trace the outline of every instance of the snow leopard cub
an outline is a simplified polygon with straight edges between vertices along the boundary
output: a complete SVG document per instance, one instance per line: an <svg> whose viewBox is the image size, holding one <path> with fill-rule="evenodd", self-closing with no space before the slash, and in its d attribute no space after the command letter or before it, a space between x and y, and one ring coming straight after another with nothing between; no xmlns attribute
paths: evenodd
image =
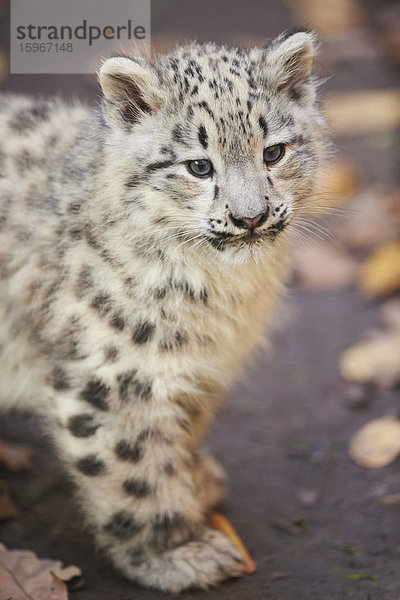
<svg viewBox="0 0 400 600"><path fill-rule="evenodd" d="M191 44L151 60L135 56L119 56L106 60L98 73L103 95L103 111L58 101L36 101L20 96L2 96L0 119L0 379L2 406L34 409L46 417L60 455L75 480L84 509L98 542L124 576L164 591L176 592L191 587L203 588L244 572L242 558L223 534L208 527L208 514L224 493L224 471L197 448L222 396L238 372L242 362L262 339L263 329L270 319L287 270L286 243L292 221L313 188L315 172L323 152L323 123L315 103L315 80L310 76L316 40L311 32L284 33L267 48L241 49Z"/></svg>

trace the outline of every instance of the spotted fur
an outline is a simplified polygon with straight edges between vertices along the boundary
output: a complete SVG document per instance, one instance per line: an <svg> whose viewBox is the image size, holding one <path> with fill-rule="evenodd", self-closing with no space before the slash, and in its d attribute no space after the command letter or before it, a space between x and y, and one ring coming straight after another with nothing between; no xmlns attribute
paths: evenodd
<svg viewBox="0 0 400 600"><path fill-rule="evenodd" d="M45 415L59 451L74 478L99 545L105 548L117 568L130 578L167 592L209 585L244 572L244 563L228 539L207 526L209 510L224 496L224 474L213 461L196 450L224 392L238 374L243 361L260 342L282 288L287 270L286 241L295 213L313 189L315 173L323 153L324 128L315 100L315 82L310 71L316 43L313 34L301 32L279 37L267 48L241 49L191 44L150 61L133 55L106 59L99 73L104 102L102 111L54 100L36 101L25 97L3 96L0 101L0 376L2 406L29 407ZM275 166L263 163L263 149L284 143L285 155ZM211 160L212 175L198 178L190 170L190 161Z"/></svg>

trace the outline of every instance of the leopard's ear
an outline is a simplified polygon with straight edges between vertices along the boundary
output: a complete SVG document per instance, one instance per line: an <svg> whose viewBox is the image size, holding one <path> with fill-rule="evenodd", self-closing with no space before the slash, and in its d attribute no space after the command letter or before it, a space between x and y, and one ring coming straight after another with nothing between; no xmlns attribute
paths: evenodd
<svg viewBox="0 0 400 600"><path fill-rule="evenodd" d="M107 60L102 65L98 73L99 80L104 96L105 111L107 120L118 125L128 126L137 123L143 115L156 111L161 105L158 92L159 88L158 78L151 66L146 63L144 59L118 56Z"/></svg>
<svg viewBox="0 0 400 600"><path fill-rule="evenodd" d="M313 87L311 77L313 61L317 51L317 35L313 32L299 31L291 32L289 31L282 34L274 40L267 50L266 57L267 69L266 73L269 80L279 91L287 92L292 99L301 99Z"/></svg>

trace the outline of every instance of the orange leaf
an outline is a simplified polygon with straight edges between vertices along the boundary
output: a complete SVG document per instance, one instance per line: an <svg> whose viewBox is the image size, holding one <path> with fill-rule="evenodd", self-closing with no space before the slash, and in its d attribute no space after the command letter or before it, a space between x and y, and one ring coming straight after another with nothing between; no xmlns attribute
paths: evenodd
<svg viewBox="0 0 400 600"><path fill-rule="evenodd" d="M400 241L393 241L380 246L366 261L362 267L360 275L360 287L362 291L366 296L371 297L379 295L389 294L400 288Z"/></svg>
<svg viewBox="0 0 400 600"><path fill-rule="evenodd" d="M222 533L229 538L232 543L242 556L246 566L246 573L250 574L256 571L256 565L230 522L222 515L214 512L211 516L211 526Z"/></svg>

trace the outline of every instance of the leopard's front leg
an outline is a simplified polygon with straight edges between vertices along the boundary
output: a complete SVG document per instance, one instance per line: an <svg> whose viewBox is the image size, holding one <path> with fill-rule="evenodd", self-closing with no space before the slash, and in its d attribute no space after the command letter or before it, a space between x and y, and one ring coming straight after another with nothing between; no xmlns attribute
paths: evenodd
<svg viewBox="0 0 400 600"><path fill-rule="evenodd" d="M141 583L164 591L177 592L190 587L204 588L226 578L242 575L246 569L241 557L227 538L207 525L206 491L199 494L199 487L207 479L203 461L200 469L194 468L193 451L187 426L183 427L179 409L171 400L155 406L155 400L147 393L145 383L133 380L133 375L130 382L119 382L119 386L129 387L137 392L133 403L117 401L121 396L121 390L107 388L108 399L102 398L102 384L94 378L91 385L92 398L82 393L77 397L68 396L57 400L61 409L59 416L61 426L57 441L78 485L83 504L99 545L105 549L115 566L129 578L135 579Z"/></svg>

